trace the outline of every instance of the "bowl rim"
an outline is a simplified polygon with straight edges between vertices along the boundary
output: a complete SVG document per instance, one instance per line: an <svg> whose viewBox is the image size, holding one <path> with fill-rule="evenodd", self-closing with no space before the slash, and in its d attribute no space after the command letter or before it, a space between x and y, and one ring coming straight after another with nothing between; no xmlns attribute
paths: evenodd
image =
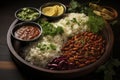
<svg viewBox="0 0 120 80"><path fill-rule="evenodd" d="M108 36L111 38L113 38L109 40L109 44L112 46L107 45L109 46L106 46L106 48L110 48L110 51L109 49L107 54L103 54L100 59L93 63L89 65L82 68L75 69L69 70L65 70L59 71L55 70L51 70L43 68L33 65L26 61L21 57L20 57L16 51L14 49L12 45L11 38L11 36L10 31L13 26L18 22L17 18L11 25L8 31L7 36L7 43L9 50L10 50L12 55L18 60L25 65L27 65L27 66L36 70L45 72L50 73L62 74L63 72L65 74L70 73L74 73L75 71L75 73L80 71L80 72L91 69L92 66L95 66L95 68L104 63L104 61L106 61L108 57L109 54L110 56L110 52L111 52L114 40L114 38L112 30L110 27L111 26L107 23L108 26L106 26L106 29L109 29L110 34Z"/></svg>
<svg viewBox="0 0 120 80"><path fill-rule="evenodd" d="M11 29L11 34L13 38L19 41L26 42L31 42L36 40L39 39L42 34L42 28L38 23L34 22L22 22L15 24ZM39 35L38 34L35 38L28 40L26 40L15 37L14 32L19 29L20 28L24 26L26 26L27 25L35 25L32 27L38 27L40 32ZM14 30L15 30L15 31L14 31Z"/></svg>
<svg viewBox="0 0 120 80"><path fill-rule="evenodd" d="M41 14L41 11L38 9L34 7L21 7L23 8L19 8L17 11L16 9L14 16L15 14L15 18L21 21L26 22L31 22L35 21L40 18ZM33 10L34 10L39 13L38 17L36 19L28 20L24 20L18 17L17 18L17 13L23 9L24 8L29 8Z"/></svg>
<svg viewBox="0 0 120 80"><path fill-rule="evenodd" d="M109 10L112 11L113 15L114 13L114 18L110 19L104 19L108 21L113 21L114 20L118 17L118 13L117 10L110 6L101 6L101 7Z"/></svg>
<svg viewBox="0 0 120 80"><path fill-rule="evenodd" d="M52 18L56 18L62 16L66 11L66 7L63 3L54 1L50 1L52 2L48 2L41 5L39 9L41 12L41 14L45 16L46 17ZM42 8L52 5L56 5L56 4L60 5L64 8L64 12L60 15L56 16L49 16L45 15L42 11Z"/></svg>

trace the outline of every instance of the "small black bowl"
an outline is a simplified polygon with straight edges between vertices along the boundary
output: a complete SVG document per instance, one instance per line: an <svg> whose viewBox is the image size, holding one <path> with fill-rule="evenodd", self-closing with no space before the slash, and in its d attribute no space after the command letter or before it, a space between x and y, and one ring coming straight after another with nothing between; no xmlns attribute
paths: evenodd
<svg viewBox="0 0 120 80"><path fill-rule="evenodd" d="M32 7L24 7L19 9L15 12L15 16L18 20L26 22L30 22L31 20L31 22L36 20L41 16L41 12L36 8Z"/></svg>
<svg viewBox="0 0 120 80"><path fill-rule="evenodd" d="M104 8L110 11L110 13L111 11L113 15L111 19L107 18L103 16L103 18L109 22L113 21L114 20L118 17L118 13L117 10L112 7L108 6L101 6Z"/></svg>
<svg viewBox="0 0 120 80"><path fill-rule="evenodd" d="M49 19L57 19L63 16L66 11L66 6L63 4L59 2L47 2L49 3L44 3L40 8L41 14L48 18ZM49 12L47 13L52 15L47 15L43 12L43 9L48 8L48 6L50 10L46 10ZM59 15L59 11L60 7L62 10L60 12L62 11L61 15L60 13ZM56 10L57 8L57 12ZM50 9L51 8L53 9ZM52 13L51 14L51 12L52 12Z"/></svg>
<svg viewBox="0 0 120 80"><path fill-rule="evenodd" d="M11 34L13 37L14 38L19 41L27 42L34 41L40 38L40 37L42 33L42 27L38 24L34 22L23 22L16 24L11 30Z"/></svg>

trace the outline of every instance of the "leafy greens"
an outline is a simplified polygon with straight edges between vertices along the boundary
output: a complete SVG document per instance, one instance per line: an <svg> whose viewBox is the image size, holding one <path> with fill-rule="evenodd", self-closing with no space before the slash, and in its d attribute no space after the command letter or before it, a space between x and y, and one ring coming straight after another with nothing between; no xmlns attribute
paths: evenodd
<svg viewBox="0 0 120 80"><path fill-rule="evenodd" d="M81 4L74 0L71 0L70 5L69 9L68 7L68 12L72 12L85 13L87 16L88 14L89 20L88 18L87 24L90 29L90 31L94 32L95 33L100 32L98 31L102 30L105 25L105 22L103 18L99 16L98 16L92 12L94 11L89 7L88 6L89 3L84 4L86 3L82 4ZM74 19L73 21L75 21Z"/></svg>
<svg viewBox="0 0 120 80"><path fill-rule="evenodd" d="M42 29L43 29L43 35L51 35L51 36L54 36L58 34L62 34L64 32L63 28L59 26L57 28L55 27L49 22L47 21L38 22L42 26ZM41 21L41 20L40 20Z"/></svg>

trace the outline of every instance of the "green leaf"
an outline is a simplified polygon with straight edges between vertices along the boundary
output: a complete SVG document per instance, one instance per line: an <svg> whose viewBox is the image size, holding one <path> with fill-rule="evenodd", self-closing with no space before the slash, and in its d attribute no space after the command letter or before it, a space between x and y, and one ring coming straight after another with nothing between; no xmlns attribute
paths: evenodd
<svg viewBox="0 0 120 80"><path fill-rule="evenodd" d="M101 72L105 70L106 69L105 65L103 65L99 67L96 71L97 72Z"/></svg>
<svg viewBox="0 0 120 80"><path fill-rule="evenodd" d="M107 70L105 71L104 72L104 80L112 80L112 74Z"/></svg>
<svg viewBox="0 0 120 80"><path fill-rule="evenodd" d="M108 70L107 68L104 72L104 80L112 80L113 76L116 74L114 70L112 68Z"/></svg>
<svg viewBox="0 0 120 80"><path fill-rule="evenodd" d="M120 61L117 59L113 59L112 64L116 67L120 67Z"/></svg>
<svg viewBox="0 0 120 80"><path fill-rule="evenodd" d="M50 46L52 50L56 50L56 46L54 44L50 44Z"/></svg>
<svg viewBox="0 0 120 80"><path fill-rule="evenodd" d="M60 26L59 25L56 29L56 34L62 34L64 31L62 27Z"/></svg>
<svg viewBox="0 0 120 80"><path fill-rule="evenodd" d="M57 29L54 25L47 21L43 20L37 22L42 26L43 31L43 35L46 36L47 35L54 36L58 34L62 34L64 31L62 27L60 26L57 27Z"/></svg>
<svg viewBox="0 0 120 80"><path fill-rule="evenodd" d="M114 69L116 67L120 67L120 61L118 59L110 58L105 64L99 67L96 71L97 72L104 72L104 80L112 80L113 77L116 73Z"/></svg>
<svg viewBox="0 0 120 80"><path fill-rule="evenodd" d="M116 74L115 70L113 68L108 71L110 72L112 76Z"/></svg>
<svg viewBox="0 0 120 80"><path fill-rule="evenodd" d="M73 10L74 9L78 7L79 5L77 1L73 0L70 2L70 5Z"/></svg>
<svg viewBox="0 0 120 80"><path fill-rule="evenodd" d="M79 8L80 10L81 5L76 1L75 0L71 0L70 3L70 7L68 9L69 12L73 12L78 11Z"/></svg>
<svg viewBox="0 0 120 80"><path fill-rule="evenodd" d="M74 18L70 21L77 24L80 26L80 22L77 21L76 18Z"/></svg>
<svg viewBox="0 0 120 80"><path fill-rule="evenodd" d="M96 33L103 29L104 26L105 28L105 23L102 17L101 17L94 15L89 15L89 20L88 18L87 24L91 31L95 33Z"/></svg>

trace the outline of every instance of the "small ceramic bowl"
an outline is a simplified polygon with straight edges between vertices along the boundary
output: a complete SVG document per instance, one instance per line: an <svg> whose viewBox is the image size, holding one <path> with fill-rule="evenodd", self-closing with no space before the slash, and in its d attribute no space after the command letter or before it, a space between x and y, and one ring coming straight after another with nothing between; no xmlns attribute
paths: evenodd
<svg viewBox="0 0 120 80"><path fill-rule="evenodd" d="M30 22L31 20L31 22L36 20L41 16L41 12L36 8L32 7L26 7L18 9L15 13L15 16L18 20L26 22Z"/></svg>
<svg viewBox="0 0 120 80"><path fill-rule="evenodd" d="M63 15L66 11L66 6L63 4L59 2L50 2L43 4L40 8L41 14L50 19L54 19L62 17Z"/></svg>
<svg viewBox="0 0 120 80"><path fill-rule="evenodd" d="M13 37L17 40L26 42L35 41L36 40L41 36L42 32L42 27L38 24L34 22L22 22L17 24L11 29L11 33Z"/></svg>
<svg viewBox="0 0 120 80"><path fill-rule="evenodd" d="M102 6L104 8L108 10L112 13L113 16L112 17L111 19L107 19L106 17L105 20L107 20L107 21L112 21L115 20L118 17L118 12L116 11L117 10L111 7L108 6ZM104 18L104 17L103 18Z"/></svg>

